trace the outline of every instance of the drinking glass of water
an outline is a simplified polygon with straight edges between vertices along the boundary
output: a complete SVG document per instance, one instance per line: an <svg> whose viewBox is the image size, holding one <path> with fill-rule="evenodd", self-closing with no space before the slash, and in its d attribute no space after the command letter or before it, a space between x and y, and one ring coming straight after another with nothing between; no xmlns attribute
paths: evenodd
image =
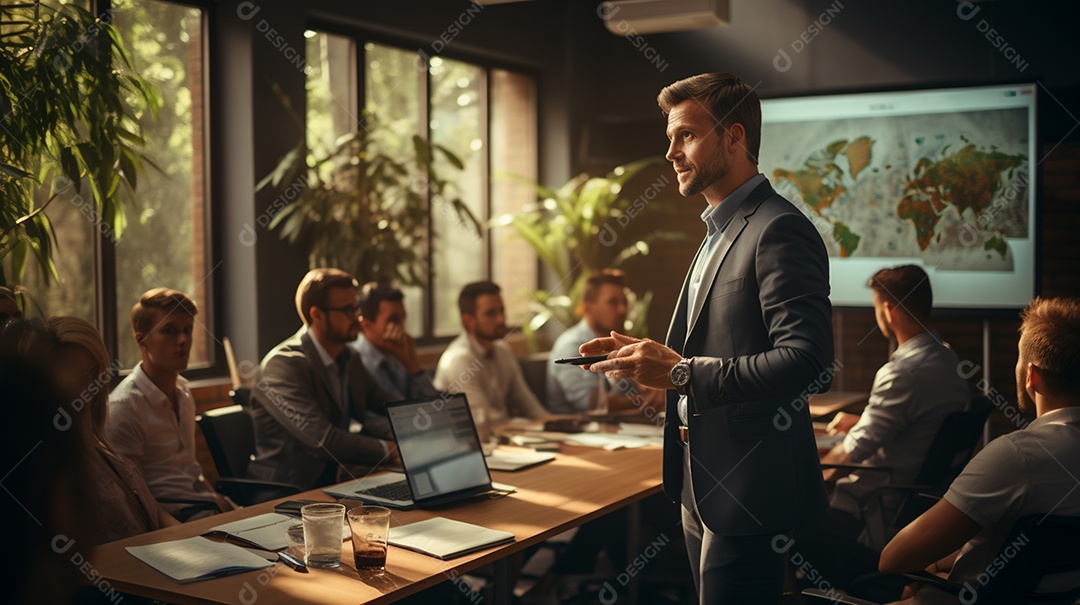
<svg viewBox="0 0 1080 605"><path fill-rule="evenodd" d="M304 529L305 561L309 567L322 568L335 568L340 566L345 506L337 503L317 503L305 505L301 509L302 521Z"/></svg>

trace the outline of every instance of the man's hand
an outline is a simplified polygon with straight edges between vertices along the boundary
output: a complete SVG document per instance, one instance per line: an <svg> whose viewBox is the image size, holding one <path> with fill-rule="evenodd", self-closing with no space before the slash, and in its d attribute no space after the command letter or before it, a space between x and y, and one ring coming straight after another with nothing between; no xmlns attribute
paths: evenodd
<svg viewBox="0 0 1080 605"><path fill-rule="evenodd" d="M585 367L589 371L605 373L611 379L625 378L633 379L640 385L657 389L667 389L673 386L670 381L670 371L682 358L677 352L655 341L648 339L638 339L612 331L610 337L597 338L583 344L578 351L583 355L595 355L609 352L608 359Z"/></svg>
<svg viewBox="0 0 1080 605"><path fill-rule="evenodd" d="M400 360L411 375L421 371L416 350L415 341L407 333L402 325L389 322L383 335L383 352Z"/></svg>
<svg viewBox="0 0 1080 605"><path fill-rule="evenodd" d="M827 425L826 430L828 435L846 434L856 425L861 416L857 414L853 414L842 412L837 412L832 421Z"/></svg>

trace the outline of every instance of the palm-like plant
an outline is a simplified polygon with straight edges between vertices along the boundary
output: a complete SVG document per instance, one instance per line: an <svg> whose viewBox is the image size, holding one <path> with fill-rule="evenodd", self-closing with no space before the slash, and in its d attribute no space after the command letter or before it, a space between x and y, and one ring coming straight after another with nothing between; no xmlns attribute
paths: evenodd
<svg viewBox="0 0 1080 605"><path fill-rule="evenodd" d="M281 160L275 170L258 184L256 189L288 183L300 183L300 193L274 216L268 227L278 230L282 238L307 252L310 267L331 266L346 270L362 282L373 281L421 286L426 284L429 225L429 202L445 203L479 232L480 226L461 199L453 195L454 186L435 171L435 155L439 154L452 166L460 170L463 166L461 159L445 148L413 135L413 156L405 162L390 154L378 140L379 124L371 115L365 117L364 127L338 139L325 157L311 158L306 142L302 142Z"/></svg>
<svg viewBox="0 0 1080 605"><path fill-rule="evenodd" d="M630 258L649 254L650 244L661 239L682 239L684 234L676 232L655 231L640 240L621 237L625 225L645 214L660 211L635 190L626 190L625 185L645 168L661 162L657 156L617 167L605 177L592 177L582 173L556 190L532 183L541 200L526 207L519 213L505 215L496 219L497 225L510 225L536 252L540 259L560 281L552 291L535 290L531 294L535 302L534 315L522 328L531 348L536 348L535 334L554 318L566 327L580 320L579 310L586 280L593 272L608 268L617 268ZM627 323L627 333L644 336L648 331L646 319L652 293L648 291L638 296L632 294Z"/></svg>
<svg viewBox="0 0 1080 605"><path fill-rule="evenodd" d="M130 57L113 26L72 2L53 8L39 2L0 4L0 113L6 133L0 140L0 246L0 262L10 256L11 275L6 278L0 265L0 281L22 282L31 256L35 259L45 284L57 276L52 257L55 237L44 210L59 195L73 186L78 193L85 182L91 191L98 222L119 237L125 225L120 193L126 188L133 191L137 184L137 173L147 161L140 152L144 145L137 119L142 111L156 112L163 102L155 88L132 68Z"/></svg>

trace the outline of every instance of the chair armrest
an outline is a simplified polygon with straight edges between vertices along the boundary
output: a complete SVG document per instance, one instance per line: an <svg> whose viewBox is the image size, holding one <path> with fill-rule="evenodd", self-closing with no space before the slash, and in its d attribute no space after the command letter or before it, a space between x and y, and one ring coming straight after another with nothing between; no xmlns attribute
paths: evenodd
<svg viewBox="0 0 1080 605"><path fill-rule="evenodd" d="M833 470L838 471L826 481L830 483L848 475L852 472L870 471L887 473L891 479L893 467L858 464L847 464L823 463L819 466L824 470Z"/></svg>
<svg viewBox="0 0 1080 605"><path fill-rule="evenodd" d="M254 480L242 478L223 477L218 479L217 485L231 485L244 486L263 487L287 490L294 490L293 493L298 493L305 490L296 485L278 482Z"/></svg>
<svg viewBox="0 0 1080 605"><path fill-rule="evenodd" d="M305 491L298 486L286 483L252 480L244 478L237 478L225 477L218 480L215 487L219 491L225 494L242 506L246 506L293 495Z"/></svg>
<svg viewBox="0 0 1080 605"><path fill-rule="evenodd" d="M917 572L906 573L902 575L916 582L936 589L958 597L964 589L963 585L943 579L938 576L929 573L925 571L915 571Z"/></svg>
<svg viewBox="0 0 1080 605"><path fill-rule="evenodd" d="M812 597L829 601L833 603L839 603L849 605L879 605L878 603L841 594L835 589L831 589L827 591L815 588L809 588L803 590L801 594L805 596Z"/></svg>
<svg viewBox="0 0 1080 605"><path fill-rule="evenodd" d="M822 469L836 469L852 471L861 471L865 470L870 471L878 471L892 473L894 467L857 464L843 464L823 463L820 465Z"/></svg>

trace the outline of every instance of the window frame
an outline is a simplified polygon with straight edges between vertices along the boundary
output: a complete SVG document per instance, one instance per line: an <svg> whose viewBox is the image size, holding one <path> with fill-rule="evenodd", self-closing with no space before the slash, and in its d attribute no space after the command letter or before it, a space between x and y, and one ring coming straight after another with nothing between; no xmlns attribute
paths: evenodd
<svg viewBox="0 0 1080 605"><path fill-rule="evenodd" d="M483 95L480 101L484 118L481 137L484 149L485 159L483 167L482 204L484 216L479 218L482 224L492 217L492 152L491 71L504 70L531 78L537 111L534 117L536 126L536 159L535 172L538 182L542 182L543 112L538 108L542 95L540 73L538 69L529 65L506 60L502 55L473 48L461 50L462 44L451 44L435 55L427 54L431 41L421 36L397 35L317 17L309 17L304 29L351 39L355 47L355 94L349 110L356 116L366 102L366 43L373 43L417 54L427 66L430 55L467 63L481 69ZM431 244L435 221L428 220L428 243L426 252L428 267L428 286L424 288L422 334L415 335L416 345L423 346L446 345L458 335L435 336L435 294L433 286L434 248ZM423 97L418 120L424 127L420 135L427 142L431 137L431 69L425 69L424 78L420 78L420 93ZM493 241L488 231L482 234L484 241L484 279L491 279L494 257ZM537 283L533 286L538 288L544 271L537 257L533 262L537 268ZM428 217L431 217L431 198L427 193ZM512 327L512 333L519 331L519 327Z"/></svg>
<svg viewBox="0 0 1080 605"><path fill-rule="evenodd" d="M222 139L217 123L213 118L222 101L215 85L214 52L217 46L217 32L216 3L212 0L153 0L159 2L200 9L202 13L200 24L200 41L202 57L202 86L203 126L201 130L202 154L201 161L204 208L201 226L193 224L193 232L203 231L204 275L201 283L205 286L206 304L201 307L197 324L201 322L209 337L206 350L208 359L190 366L181 374L190 380L217 378L228 373L218 333L223 333L220 316L216 311L222 304L221 276L216 269L220 264L220 235L212 227L218 223L220 211L214 200L220 199L219 182L214 177L217 170L222 169L223 154L219 150ZM117 247L110 242L103 230L97 228L94 240L94 293L96 308L96 325L112 358L118 359L121 334L131 337L130 326L118 305ZM112 13L114 0L89 0L90 11L99 16ZM118 372L122 378L133 370L125 367Z"/></svg>

